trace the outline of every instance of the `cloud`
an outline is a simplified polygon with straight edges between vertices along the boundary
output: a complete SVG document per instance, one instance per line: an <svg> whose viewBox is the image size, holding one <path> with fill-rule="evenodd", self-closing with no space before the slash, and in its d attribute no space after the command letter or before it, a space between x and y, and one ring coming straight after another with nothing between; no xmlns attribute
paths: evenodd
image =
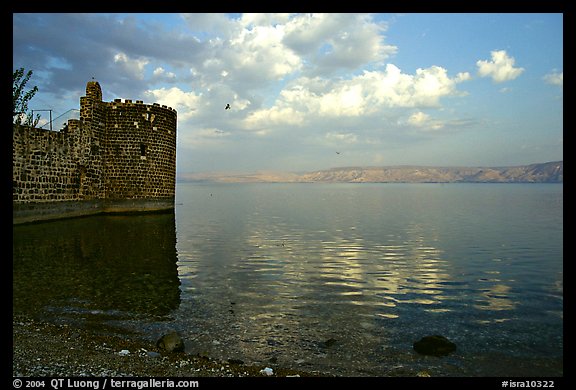
<svg viewBox="0 0 576 390"><path fill-rule="evenodd" d="M210 14L206 15L196 14L183 16L194 33L197 33L200 38L201 51L198 60L190 63L189 68L193 68L200 85L208 86L212 84L225 82L232 88L239 90L253 90L264 87L272 81L278 81L300 69L302 65L302 59L289 48L282 43L285 25L277 22L284 20L287 16L258 14L252 15L244 15L239 19L232 19L222 16ZM267 24L274 21L276 24Z"/></svg>
<svg viewBox="0 0 576 390"><path fill-rule="evenodd" d="M351 133L339 133L329 132L325 134L325 139L328 141L333 142L339 145L342 144L352 144L357 142L358 138L357 134Z"/></svg>
<svg viewBox="0 0 576 390"><path fill-rule="evenodd" d="M175 82L177 77L175 73L171 72L167 72L163 67L157 67L153 72L153 78L159 81L170 82Z"/></svg>
<svg viewBox="0 0 576 390"><path fill-rule="evenodd" d="M232 134L216 128L201 128L193 131L182 133L181 136L179 134L179 141L189 145L193 148L197 148L202 146L215 145L219 144L223 140L228 137Z"/></svg>
<svg viewBox="0 0 576 390"><path fill-rule="evenodd" d="M524 68L514 68L515 59L508 56L505 50L491 51L491 61L485 60L481 60L477 61L478 73L481 77L491 77L494 82L499 83L512 80L520 76L523 72Z"/></svg>
<svg viewBox="0 0 576 390"><path fill-rule="evenodd" d="M553 85L557 85L561 87L563 87L563 72L551 72L553 73L546 74L543 78L545 82Z"/></svg>
<svg viewBox="0 0 576 390"><path fill-rule="evenodd" d="M276 126L301 126L304 122L304 117L302 113L291 107L273 107L269 109L255 111L249 114L242 122L243 129L260 131Z"/></svg>
<svg viewBox="0 0 576 390"><path fill-rule="evenodd" d="M229 69L225 69L235 80L243 80L247 78L254 82L258 80L279 80L301 68L301 59L282 44L283 26L256 26L250 29L244 29L235 37L229 40L229 44L221 52L223 60L229 65Z"/></svg>
<svg viewBox="0 0 576 390"><path fill-rule="evenodd" d="M288 22L293 15L289 13L243 13L240 19L240 23L244 26L248 27L251 26L274 26L280 24L284 24Z"/></svg>
<svg viewBox="0 0 576 390"><path fill-rule="evenodd" d="M429 115L419 111L410 115L408 119L406 120L406 124L424 131L429 130L439 130L445 127L445 124L441 121L432 119Z"/></svg>
<svg viewBox="0 0 576 390"><path fill-rule="evenodd" d="M460 73L451 79L444 68L434 66L424 69L418 69L414 75L406 74L394 65L388 64L384 71L366 71L362 74L348 79L332 81L318 77L311 78L301 77L295 80L284 88L271 108L263 108L252 113L245 123L246 127L256 128L269 126L275 123L286 123L292 125L305 125L321 118L342 120L347 117L361 117L379 115L385 110L390 108L439 107L441 98L449 96L461 96L465 94L456 88L457 84L469 79L468 73Z"/></svg>
<svg viewBox="0 0 576 390"><path fill-rule="evenodd" d="M48 13L26 14L14 14L13 29L13 59L34 70L35 75L43 75L38 86L43 91L49 91L56 96L68 95L70 90L77 96L78 87L94 76L102 85L105 99L120 96L139 98L144 91L160 80L148 76L155 67L170 67L174 73L177 69L197 63L205 58L207 43L201 42L190 34L185 34L176 29L167 28L158 21L138 20L133 16L121 16L108 14ZM180 83L187 80L181 73L177 73ZM47 58L55 59L50 62Z"/></svg>
<svg viewBox="0 0 576 390"><path fill-rule="evenodd" d="M193 92L187 93L176 87L170 88L163 88L145 91L145 95L150 97L152 101L159 103L157 104L165 105L174 109L178 112L178 117L179 121L186 121L197 114L197 108L200 104L201 97Z"/></svg>
<svg viewBox="0 0 576 390"><path fill-rule="evenodd" d="M419 111L415 113L414 113L408 118L407 123L413 126L418 127L422 127L427 126L430 121L430 116L420 111Z"/></svg>
<svg viewBox="0 0 576 390"><path fill-rule="evenodd" d="M225 13L184 13L179 15L186 23L189 30L193 32L197 37L197 39L203 39L207 36L230 35L237 27L237 23L229 18Z"/></svg>
<svg viewBox="0 0 576 390"><path fill-rule="evenodd" d="M396 53L398 47L391 45L385 44L383 33L387 28L385 24L374 22L371 16L366 14L308 14L294 16L285 26L285 35L282 41L285 45L304 59L307 65L307 70L311 75L324 74L342 69L352 70L371 63L380 63Z"/></svg>

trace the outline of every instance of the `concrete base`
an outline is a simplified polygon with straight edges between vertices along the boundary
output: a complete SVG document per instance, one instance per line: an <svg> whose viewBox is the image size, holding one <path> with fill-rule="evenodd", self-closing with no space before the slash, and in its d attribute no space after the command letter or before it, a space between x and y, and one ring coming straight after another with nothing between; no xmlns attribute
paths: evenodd
<svg viewBox="0 0 576 390"><path fill-rule="evenodd" d="M143 213L168 211L174 209L174 198L137 199L107 200L70 201L50 202L22 203L13 203L13 224L18 224L84 216L107 213Z"/></svg>

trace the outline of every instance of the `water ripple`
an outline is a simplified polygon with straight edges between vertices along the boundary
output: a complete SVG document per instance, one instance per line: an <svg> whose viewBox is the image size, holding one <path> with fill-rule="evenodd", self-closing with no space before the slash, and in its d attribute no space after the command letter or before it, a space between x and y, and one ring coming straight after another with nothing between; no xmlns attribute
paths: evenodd
<svg viewBox="0 0 576 390"><path fill-rule="evenodd" d="M374 351L402 349L423 333L438 332L456 335L478 327L506 326L529 314L543 298L553 302L540 321L549 325L562 316L563 286L553 281L562 280L557 241L550 235L543 239L533 235L521 245L522 235L505 228L508 222L521 219L522 211L509 215L517 205L510 202L500 215L486 206L479 210L470 199L486 204L472 189L464 191L467 197L457 197L452 190L443 189L442 197L434 197L426 186L425 196L411 190L417 187L345 187L348 193L334 191L334 187L310 186L295 192L276 191L281 187L235 187L237 193L221 194L218 199L228 198L217 210L214 205L197 205L194 210L200 217L189 216L179 238L179 271L184 289L193 287L195 305L180 308L178 318L194 318L213 334L220 333L226 344L220 353L237 354L244 360L263 361L272 357L285 363L307 361L354 372L354 361L380 373L385 372L378 359L368 359ZM542 255L554 260L560 273L543 281L537 276ZM516 330L498 329L499 345L519 343ZM339 340L331 349L322 349L317 346L327 339ZM201 217L212 211L207 225ZM434 207L427 207L431 195ZM475 222L481 214L483 225ZM326 364L318 363L319 355Z"/></svg>

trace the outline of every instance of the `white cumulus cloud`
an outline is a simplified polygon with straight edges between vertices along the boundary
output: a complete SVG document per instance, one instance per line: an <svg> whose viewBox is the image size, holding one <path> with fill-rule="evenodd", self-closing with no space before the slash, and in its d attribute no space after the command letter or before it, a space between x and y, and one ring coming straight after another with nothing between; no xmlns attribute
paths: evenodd
<svg viewBox="0 0 576 390"><path fill-rule="evenodd" d="M314 74L321 74L340 69L354 69L369 63L379 63L397 52L397 46L385 44L383 33L386 29L386 24L374 22L371 16L366 14L307 14L294 16L285 26L285 35L282 41L286 46L304 58Z"/></svg>
<svg viewBox="0 0 576 390"><path fill-rule="evenodd" d="M563 72L553 72L544 76L544 81L548 83L553 85L557 85L561 87L563 87Z"/></svg>
<svg viewBox="0 0 576 390"><path fill-rule="evenodd" d="M271 81L279 80L299 70L302 65L302 59L283 44L282 39L284 35L284 25L271 26L251 25L249 28L243 28L238 34L231 36L223 43L214 48L214 59L206 61L204 65L206 71L221 75L225 74L233 82L252 87L262 86Z"/></svg>
<svg viewBox="0 0 576 390"><path fill-rule="evenodd" d="M160 67L158 67L153 71L153 75L155 78L159 78L167 80L172 80L176 79L176 74L172 72L167 72L164 68Z"/></svg>
<svg viewBox="0 0 576 390"><path fill-rule="evenodd" d="M303 124L303 114L291 107L279 107L275 106L270 109L254 111L245 118L243 122L243 127L248 130L252 130L261 131L262 129L266 129L272 126L298 126Z"/></svg>
<svg viewBox="0 0 576 390"><path fill-rule="evenodd" d="M477 61L478 73L481 77L491 77L493 81L499 83L515 79L523 73L524 68L518 67L514 67L515 59L507 54L505 50L491 51L491 60L481 60Z"/></svg>
<svg viewBox="0 0 576 390"><path fill-rule="evenodd" d="M184 121L195 115L197 108L200 103L201 97L193 92L185 92L175 86L171 88L163 88L145 91L145 94L151 97L151 99L159 104L168 106L174 109L178 112L178 119Z"/></svg>
<svg viewBox="0 0 576 390"><path fill-rule="evenodd" d="M461 96L465 94L457 89L457 84L469 79L468 73L460 73L452 78L448 76L446 69L436 66L418 70L413 75L403 73L396 65L388 64L384 71L366 71L362 74L348 79L332 81L318 77L311 78L301 77L295 80L283 89L272 107L262 109L252 112L245 122L247 128L259 128L282 122L292 125L301 125L310 124L319 119L339 119L377 115L384 110L392 108L439 108L441 98L451 96Z"/></svg>
<svg viewBox="0 0 576 390"><path fill-rule="evenodd" d="M407 120L407 124L413 127L423 130L437 130L441 129L445 126L443 122L439 120L432 119L428 114L418 111L409 116Z"/></svg>
<svg viewBox="0 0 576 390"><path fill-rule="evenodd" d="M114 62L120 66L123 70L131 76L140 80L144 79L144 73L145 67L149 62L149 60L143 58L133 59L128 57L125 53L119 52L114 57Z"/></svg>

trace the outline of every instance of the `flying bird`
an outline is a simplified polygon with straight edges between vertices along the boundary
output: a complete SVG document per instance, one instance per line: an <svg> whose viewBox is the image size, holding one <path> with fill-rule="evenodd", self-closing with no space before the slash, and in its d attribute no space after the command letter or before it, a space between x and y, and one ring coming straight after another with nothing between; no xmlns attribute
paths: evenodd
<svg viewBox="0 0 576 390"><path fill-rule="evenodd" d="M230 109L230 107L231 109L230 104L227 104L225 108L225 110Z"/></svg>
<svg viewBox="0 0 576 390"><path fill-rule="evenodd" d="M340 155L341 153L338 151L336 151L336 154Z"/></svg>

